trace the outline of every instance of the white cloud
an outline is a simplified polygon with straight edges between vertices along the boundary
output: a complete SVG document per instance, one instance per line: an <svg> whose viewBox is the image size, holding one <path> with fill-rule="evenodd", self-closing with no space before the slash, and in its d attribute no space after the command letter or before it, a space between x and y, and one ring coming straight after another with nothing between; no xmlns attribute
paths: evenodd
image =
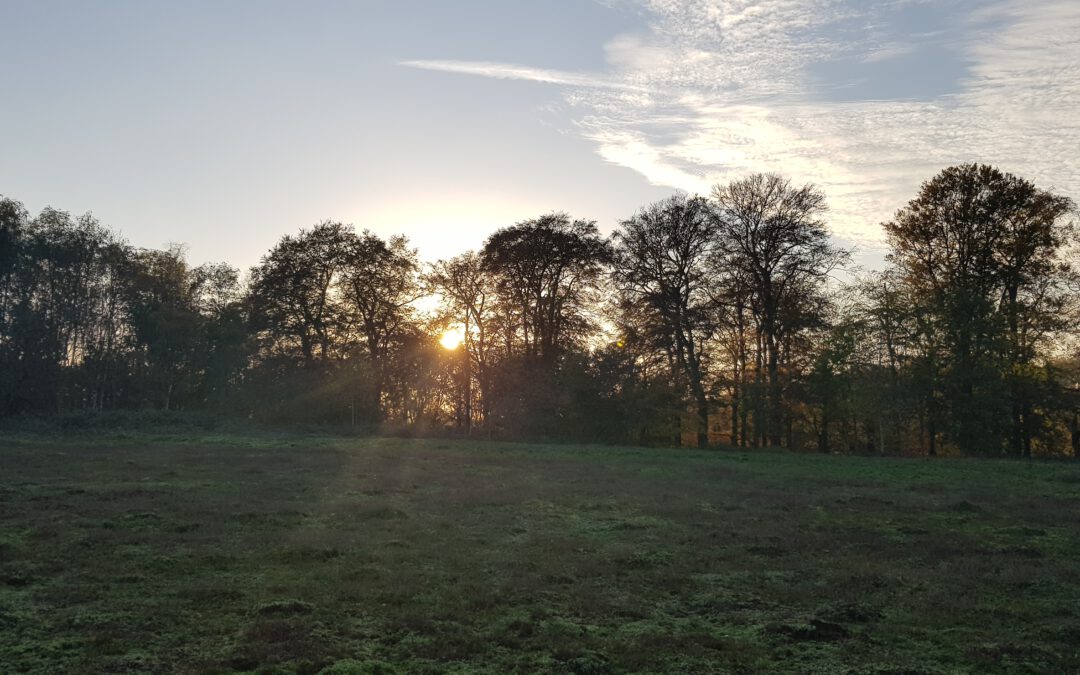
<svg viewBox="0 0 1080 675"><path fill-rule="evenodd" d="M637 0L650 12L648 30L612 39L604 48L611 72L600 77L503 65L438 62L439 69L574 85L566 97L578 128L605 161L637 171L653 184L703 193L712 185L756 171L780 171L796 180L818 182L829 196L834 230L843 237L873 246L881 241L879 224L914 195L920 184L946 166L967 161L988 162L1075 197L1080 194L1080 4L1072 0L1003 0L963 17L955 15L966 6L958 2L923 3L925 7L954 12L950 26L930 34L888 35L892 12L923 0L897 0L873 4L852 0ZM968 69L951 94L920 100L831 100L810 69L837 59L872 64L914 55L930 42L951 47Z"/></svg>

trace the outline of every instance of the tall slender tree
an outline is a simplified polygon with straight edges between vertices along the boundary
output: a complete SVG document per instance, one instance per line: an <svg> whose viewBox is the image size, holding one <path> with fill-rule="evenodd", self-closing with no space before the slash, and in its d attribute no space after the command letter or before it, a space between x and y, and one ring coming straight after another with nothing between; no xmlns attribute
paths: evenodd
<svg viewBox="0 0 1080 675"><path fill-rule="evenodd" d="M805 293L819 288L832 270L846 260L848 254L832 245L822 217L826 210L824 194L813 185L795 186L787 179L775 174L757 174L713 188L712 198L718 211L718 251L716 267L718 274L735 274L746 281L759 328L767 378L767 414L766 435L770 444L780 445L784 427L783 396L783 379L780 370L784 339L793 330L794 322L785 322L784 310L798 307Z"/></svg>
<svg viewBox="0 0 1080 675"><path fill-rule="evenodd" d="M706 344L715 330L715 309L708 287L710 280L708 262L716 241L716 220L707 201L703 198L677 195L642 208L633 218L622 221L613 235L614 253L613 277L625 311L650 315L653 336L657 343L669 356L673 379L686 387L695 410L695 432L698 448L708 445L708 423L709 403L706 391Z"/></svg>
<svg viewBox="0 0 1080 675"><path fill-rule="evenodd" d="M387 367L402 339L411 333L414 326L413 303L423 294L419 276L420 268L415 249L410 249L406 237L396 236L386 241L366 230L360 235L349 238L344 250L344 264L338 284L345 320L359 339L360 345L373 373L373 400L380 411L387 378Z"/></svg>
<svg viewBox="0 0 1080 675"><path fill-rule="evenodd" d="M481 422L486 419L489 407L492 327L495 298L492 274L485 269L478 254L471 251L448 260L441 260L434 264L426 278L433 291L441 297L446 312L462 326L463 337L461 346L464 354L463 393L463 418L466 434L470 434L475 414L478 411ZM473 382L474 376L478 384L479 395L479 411L474 410Z"/></svg>
<svg viewBox="0 0 1080 675"><path fill-rule="evenodd" d="M193 279L181 246L174 246L167 250L141 250L135 252L126 290L131 324L136 345L132 365L140 373L143 384L142 398L149 404L169 410L177 401L196 387L198 378L195 368L199 350L206 348L199 338L203 331L202 318L195 303Z"/></svg>

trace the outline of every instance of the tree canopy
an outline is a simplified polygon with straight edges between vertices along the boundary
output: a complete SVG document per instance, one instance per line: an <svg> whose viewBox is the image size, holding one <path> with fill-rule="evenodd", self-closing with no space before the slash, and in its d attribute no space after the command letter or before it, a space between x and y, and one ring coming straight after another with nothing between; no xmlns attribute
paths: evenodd
<svg viewBox="0 0 1080 675"><path fill-rule="evenodd" d="M968 164L945 168L882 226L889 253L885 269L868 273L850 268L850 255L829 235L826 197L820 188L773 174L756 174L718 185L706 196L679 194L644 206L603 236L596 222L555 211L493 231L481 249L427 264L401 235L387 238L330 220L282 237L246 275L225 263L190 264L181 245L162 250L137 249L94 219L49 208L33 217L14 199L0 200L0 415L129 409L200 410L269 422L334 424L390 433L458 433L491 437L750 447L776 446L817 451L1035 456L1073 453L1080 449L1080 354L1076 353L1080 283L1075 267L1075 206L1071 199L989 166Z"/></svg>

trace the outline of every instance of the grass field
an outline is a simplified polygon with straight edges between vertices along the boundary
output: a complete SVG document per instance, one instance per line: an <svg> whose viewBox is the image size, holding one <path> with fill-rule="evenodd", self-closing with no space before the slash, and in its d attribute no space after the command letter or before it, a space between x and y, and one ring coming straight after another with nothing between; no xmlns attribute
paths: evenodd
<svg viewBox="0 0 1080 675"><path fill-rule="evenodd" d="M0 671L7 672L295 672L304 673L477 672L817 672L890 673L971 672L1080 672L1080 465L964 460L914 460L415 440L253 436L125 438L25 437L0 440Z"/></svg>

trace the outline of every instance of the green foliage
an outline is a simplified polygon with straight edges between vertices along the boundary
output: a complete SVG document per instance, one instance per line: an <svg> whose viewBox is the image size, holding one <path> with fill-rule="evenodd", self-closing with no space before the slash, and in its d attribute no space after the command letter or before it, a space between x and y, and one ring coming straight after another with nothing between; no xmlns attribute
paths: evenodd
<svg viewBox="0 0 1080 675"><path fill-rule="evenodd" d="M915 356L928 364L928 405L945 405L941 419L946 438L967 454L1010 452L1027 456L1042 429L1040 410L1048 399L1037 372L1052 339L1074 324L1069 308L1075 274L1061 254L1073 235L1068 216L1075 208L1069 199L1038 189L1028 181L984 165L969 164L948 168L923 185L919 195L884 226L892 249L890 259L896 266L896 276L918 319L913 328L917 340L931 348Z"/></svg>

